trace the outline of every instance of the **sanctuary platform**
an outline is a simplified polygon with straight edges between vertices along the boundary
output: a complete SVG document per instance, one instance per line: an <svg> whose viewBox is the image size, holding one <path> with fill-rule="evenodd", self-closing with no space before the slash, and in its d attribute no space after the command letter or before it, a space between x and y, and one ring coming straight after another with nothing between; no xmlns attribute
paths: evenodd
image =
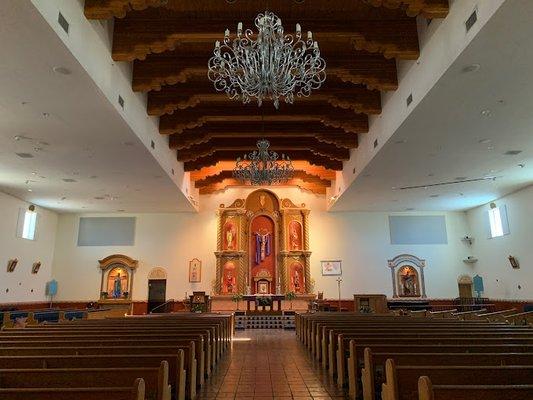
<svg viewBox="0 0 533 400"><path fill-rule="evenodd" d="M284 295L244 295L242 300L237 302L231 299L234 297L230 295L213 295L211 299L211 312L230 311L246 311L249 313L267 313L289 311L307 311L309 302L317 297L313 294L303 294L301 295L297 295L294 300L287 300ZM268 297L270 296L274 303L271 310L270 307L259 305L257 299Z"/></svg>

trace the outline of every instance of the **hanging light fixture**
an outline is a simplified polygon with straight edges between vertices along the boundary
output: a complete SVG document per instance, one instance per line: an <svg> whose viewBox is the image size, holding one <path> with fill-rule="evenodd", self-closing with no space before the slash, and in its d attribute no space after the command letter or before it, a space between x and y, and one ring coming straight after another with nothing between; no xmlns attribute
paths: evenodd
<svg viewBox="0 0 533 400"><path fill-rule="evenodd" d="M227 28L222 43L216 41L213 54L208 63L208 77L214 84L216 90L226 93L230 99L240 100L245 104L255 99L260 107L265 99L271 99L277 110L281 98L292 105L295 95L307 97L312 91L320 88L326 78L325 61L320 55L320 50L317 42L313 40L312 31L307 32L307 39L303 39L300 24L296 24L296 33L285 35L281 19L271 12L266 11L255 18L256 34L250 29L243 31L242 22L238 23L236 36L232 39Z"/></svg>
<svg viewBox="0 0 533 400"><path fill-rule="evenodd" d="M284 183L293 177L294 170L290 158L282 153L280 161L278 153L269 150L270 142L264 138L257 141L257 150L244 155L243 159L237 157L236 165L233 171L233 177L245 184L249 182L252 185L271 185L277 183Z"/></svg>

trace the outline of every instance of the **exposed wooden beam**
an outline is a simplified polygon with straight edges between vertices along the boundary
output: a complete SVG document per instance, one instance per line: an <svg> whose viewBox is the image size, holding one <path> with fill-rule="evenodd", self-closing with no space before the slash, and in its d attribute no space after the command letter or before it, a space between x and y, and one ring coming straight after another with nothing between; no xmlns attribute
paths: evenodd
<svg viewBox="0 0 533 400"><path fill-rule="evenodd" d="M161 54L152 54L143 61L135 61L133 71L133 89L137 91L160 90L162 86L197 81L202 77L206 79L207 69L207 59L187 58L177 51L171 51ZM354 50L352 54L327 60L328 65L327 70L328 76L332 76L341 81L353 84L362 84L371 89L386 90L396 90L398 86L396 64L395 60L388 60L380 55L372 54L367 52Z"/></svg>
<svg viewBox="0 0 533 400"><path fill-rule="evenodd" d="M362 0L365 2L375 7L384 7L392 9L404 7L407 15L413 17L419 14L429 19L438 18L445 18L449 11L449 4L448 0Z"/></svg>
<svg viewBox="0 0 533 400"><path fill-rule="evenodd" d="M143 10L149 7L160 7L168 3L168 0L85 0L84 8L84 12L87 19L108 19L113 17L120 18L124 18L129 11L138 10Z"/></svg>
<svg viewBox="0 0 533 400"><path fill-rule="evenodd" d="M194 161L189 161L184 163L184 168L186 172L201 169L201 168L213 165L220 161L235 161L237 158L242 156L241 152L237 151L216 151L214 154L200 158ZM291 151L291 159L308 161L310 164L322 166L328 169L339 171L342 170L343 165L342 161L334 160L328 158L314 153L308 150L300 150L298 151Z"/></svg>
<svg viewBox="0 0 533 400"><path fill-rule="evenodd" d="M236 103L223 103L214 103L210 106L192 110L183 110L170 115L163 115L160 119L160 134L170 134L181 133L187 129L201 127L207 124L215 125L219 123L227 124L232 123L239 124L243 123L258 124L260 129L262 124L269 124L274 122L285 123L319 123L327 127L339 128L350 133L366 133L368 129L368 115L354 113L348 110L325 108L310 107L306 105L297 106L285 105L278 110L271 108L259 108L255 106L246 106Z"/></svg>
<svg viewBox="0 0 533 400"><path fill-rule="evenodd" d="M330 181L335 180L337 172L332 170L327 169L321 166L312 165L306 161L298 160L293 160L292 163L296 171L304 171L309 175L313 175L323 180ZM199 170L189 172L191 181L199 181L213 175L218 175L223 171L227 171L231 172L235 166L235 160L231 161L222 161L218 162L214 165L202 168Z"/></svg>
<svg viewBox="0 0 533 400"><path fill-rule="evenodd" d="M197 20L184 18L182 14L168 10L164 15L157 13L152 9L147 9L131 14L137 14L115 21L112 56L115 61L123 61L144 60L147 55L177 49L181 43L195 41L209 43L212 51L213 43L217 40L222 40L224 31L228 26L228 20ZM314 35L327 55L327 40L331 36L335 42L342 37L346 43L352 43L355 49L383 54L387 58L410 59L417 59L419 55L418 39L416 22L414 18L368 20L364 19L351 19L348 15L342 20L319 19L312 21L305 21L305 26L313 30ZM285 26L293 28L294 24L289 21Z"/></svg>
<svg viewBox="0 0 533 400"><path fill-rule="evenodd" d="M292 152L308 150L314 154L320 155L334 160L345 161L349 159L350 154L348 149L330 144L322 143L313 138L303 138L296 140L290 138L282 137L280 138L268 138L270 145L270 150L275 151L280 155L284 154L292 158ZM202 144L195 145L185 149L178 150L177 155L178 161L193 161L203 157L209 156L220 151L231 151L240 152L241 156L256 149L257 138L242 138L238 140L230 140L218 138Z"/></svg>
<svg viewBox="0 0 533 400"><path fill-rule="evenodd" d="M228 107L243 107L241 102L236 100L230 100L225 93L217 92L205 76L196 81L161 87L161 91L149 91L147 110L149 115L160 116L166 114L171 114L178 110L209 108L221 106ZM356 85L348 82L344 82L332 76L327 78L324 86L309 97L296 97L295 102L291 107L291 111L300 106L315 107L325 113L335 112L335 108L350 110L354 112L375 115L381 113L381 93L376 90L370 90L362 85ZM250 105L258 109L255 103ZM270 108L262 107L267 110ZM284 105L282 101L281 108Z"/></svg>
<svg viewBox="0 0 533 400"><path fill-rule="evenodd" d="M328 186L320 185L322 184L312 183L306 182L298 178L294 178L282 184L274 184L271 186L294 186L298 187L303 190L309 191L313 193L321 195L325 195ZM242 183L233 178L226 178L219 182L213 183L199 188L200 195L206 195L215 193L226 189L229 187L235 187L244 186Z"/></svg>

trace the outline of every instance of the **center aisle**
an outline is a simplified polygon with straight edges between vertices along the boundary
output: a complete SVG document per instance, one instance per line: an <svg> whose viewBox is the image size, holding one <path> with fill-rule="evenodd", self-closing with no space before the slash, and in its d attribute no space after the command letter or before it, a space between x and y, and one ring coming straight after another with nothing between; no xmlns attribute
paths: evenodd
<svg viewBox="0 0 533 400"><path fill-rule="evenodd" d="M205 388L199 392L198 400L222 399L226 400L233 399L293 399L297 400L312 399L345 399L343 392L336 387L328 378L328 374L321 374L319 368L315 367L293 331L266 330L254 330L238 331L235 336L232 348L220 363L218 371L206 383Z"/></svg>

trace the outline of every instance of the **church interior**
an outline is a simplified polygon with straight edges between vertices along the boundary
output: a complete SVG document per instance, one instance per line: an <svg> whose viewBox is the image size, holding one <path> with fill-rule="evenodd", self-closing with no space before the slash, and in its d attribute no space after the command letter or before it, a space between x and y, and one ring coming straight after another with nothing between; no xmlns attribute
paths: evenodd
<svg viewBox="0 0 533 400"><path fill-rule="evenodd" d="M533 82L529 78L533 65L533 1L523 0L1 0L0 9L0 229L0 400L239 400L243 399L460 400L533 400L533 151Z"/></svg>

